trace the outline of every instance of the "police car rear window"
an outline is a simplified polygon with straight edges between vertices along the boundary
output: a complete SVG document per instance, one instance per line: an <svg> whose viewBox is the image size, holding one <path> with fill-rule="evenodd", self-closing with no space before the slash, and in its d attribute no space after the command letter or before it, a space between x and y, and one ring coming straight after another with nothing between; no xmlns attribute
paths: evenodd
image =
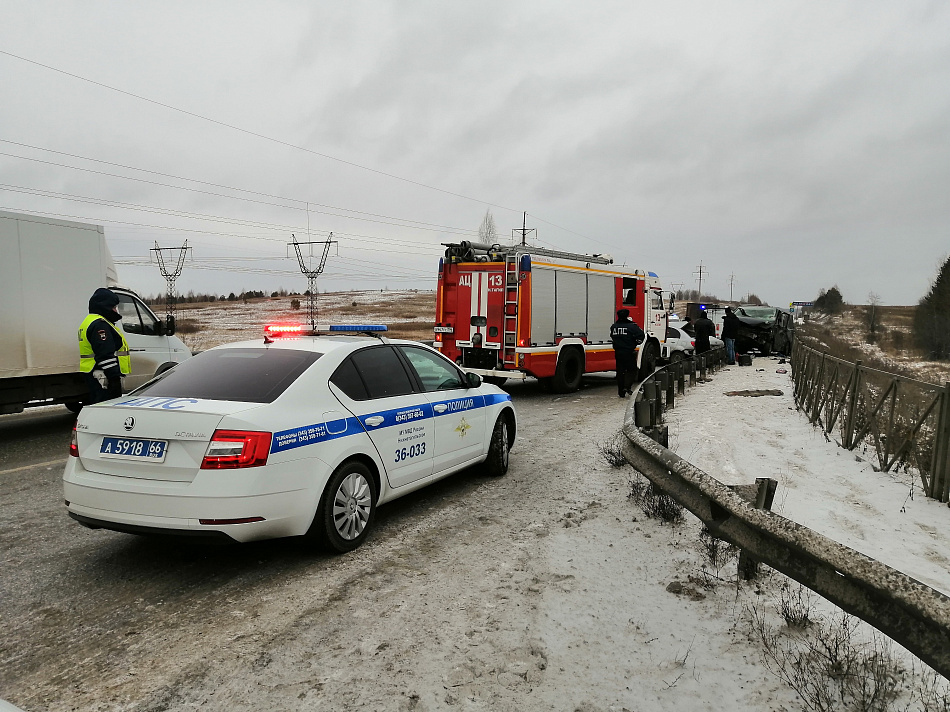
<svg viewBox="0 0 950 712"><path fill-rule="evenodd" d="M268 403L274 401L308 368L323 354L314 352L283 349L242 349L236 348L203 352L179 364L160 378L136 391L136 395L162 396L258 403Z"/></svg>

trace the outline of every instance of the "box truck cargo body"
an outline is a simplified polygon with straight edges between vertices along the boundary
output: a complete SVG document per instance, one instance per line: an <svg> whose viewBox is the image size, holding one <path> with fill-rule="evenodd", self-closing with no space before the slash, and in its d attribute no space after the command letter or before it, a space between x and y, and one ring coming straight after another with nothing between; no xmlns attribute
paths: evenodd
<svg viewBox="0 0 950 712"><path fill-rule="evenodd" d="M554 389L561 392L576 390L584 373L612 371L616 365L609 330L618 309L625 308L647 336L638 353L638 365L643 372L653 370L666 337L668 311L656 273L614 268L609 257L568 253L522 245L507 247L464 242L449 245L440 264L436 309L435 346L466 369L498 382L511 378L535 377L548 380Z"/></svg>
<svg viewBox="0 0 950 712"><path fill-rule="evenodd" d="M0 354L0 413L18 412L30 406L64 403L75 409L87 392L85 382L79 370L78 327L87 314L89 298L98 287L112 287L120 300L121 326L131 351L132 373L124 379L124 390L129 391L192 354L174 334L174 322L160 321L135 292L118 286L115 266L101 226L0 211L0 327L5 338Z"/></svg>

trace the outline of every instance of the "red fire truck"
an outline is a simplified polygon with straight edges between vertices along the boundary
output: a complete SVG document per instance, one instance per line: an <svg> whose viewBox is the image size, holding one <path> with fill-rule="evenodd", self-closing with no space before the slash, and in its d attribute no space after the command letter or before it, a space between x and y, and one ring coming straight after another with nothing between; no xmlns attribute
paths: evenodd
<svg viewBox="0 0 950 712"><path fill-rule="evenodd" d="M465 242L447 243L445 257L440 260L436 310L435 347L468 370L498 384L509 378L525 379L529 375L547 382L557 393L577 390L583 373L615 370L615 361L609 331L619 308L629 308L632 319L646 331L646 339L639 349L638 364L641 375L653 371L666 337L668 313L658 276L652 272L616 269L610 256L576 254L523 245L505 246Z"/></svg>

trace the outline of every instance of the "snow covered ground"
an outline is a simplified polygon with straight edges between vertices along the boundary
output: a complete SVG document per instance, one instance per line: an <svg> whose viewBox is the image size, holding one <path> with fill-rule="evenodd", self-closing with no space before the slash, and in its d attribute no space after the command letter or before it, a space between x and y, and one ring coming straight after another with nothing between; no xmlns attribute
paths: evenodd
<svg viewBox="0 0 950 712"><path fill-rule="evenodd" d="M917 474L875 472L871 464L873 453L849 452L826 440L821 429L811 426L804 415L795 409L791 369L772 358L756 358L752 367L727 367L691 391L668 415L672 450L725 484L751 484L758 477L770 477L779 481L772 510L916 578L950 596L950 511L946 505L924 497ZM749 389L780 389L784 395L755 397L725 396L725 392Z"/></svg>

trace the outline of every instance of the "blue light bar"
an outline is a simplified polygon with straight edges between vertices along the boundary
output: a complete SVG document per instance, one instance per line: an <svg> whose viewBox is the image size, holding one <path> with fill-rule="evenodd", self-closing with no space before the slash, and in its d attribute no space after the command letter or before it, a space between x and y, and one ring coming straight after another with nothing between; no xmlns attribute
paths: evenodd
<svg viewBox="0 0 950 712"><path fill-rule="evenodd" d="M328 331L351 332L383 332L388 331L388 327L385 325L370 325L348 324L341 324L339 325L329 325L327 329Z"/></svg>

